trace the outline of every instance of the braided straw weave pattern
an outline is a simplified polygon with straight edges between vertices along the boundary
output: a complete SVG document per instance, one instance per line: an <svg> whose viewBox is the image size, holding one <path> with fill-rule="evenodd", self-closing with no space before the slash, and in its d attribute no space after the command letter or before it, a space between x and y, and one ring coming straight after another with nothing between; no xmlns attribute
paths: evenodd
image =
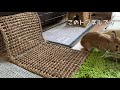
<svg viewBox="0 0 120 90"><path fill-rule="evenodd" d="M7 46L6 46L8 51L9 49L9 55L12 56L16 56L21 54L28 50L31 50L29 49L33 48L39 44L40 44L41 41L43 41L43 39L40 34L43 34L41 33L42 31L40 23L39 25L39 20L36 13L21 13L23 14L18 14L4 17L0 18L1 22L0 21L1 27L1 28L4 38L4 40Z"/></svg>
<svg viewBox="0 0 120 90"><path fill-rule="evenodd" d="M5 44L3 40L3 37L0 31L0 53L7 51L5 50L6 48L5 49Z"/></svg>
<svg viewBox="0 0 120 90"><path fill-rule="evenodd" d="M14 15L1 17L0 20L1 29L3 36L6 48L11 62L12 62L19 66L44 77L51 78L66 78L71 77L71 76L75 71L79 69L79 67L84 60L88 54L87 52L82 52L70 49L70 48L60 45L51 44L47 44L44 40L42 36L42 28L40 22L39 16L34 12L24 12L26 13L22 13Z"/></svg>

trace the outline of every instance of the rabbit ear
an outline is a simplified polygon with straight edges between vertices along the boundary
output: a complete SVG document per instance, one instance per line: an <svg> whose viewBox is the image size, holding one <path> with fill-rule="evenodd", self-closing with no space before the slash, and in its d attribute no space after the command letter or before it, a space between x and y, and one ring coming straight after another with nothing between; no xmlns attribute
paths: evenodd
<svg viewBox="0 0 120 90"><path fill-rule="evenodd" d="M115 31L112 31L112 37L111 35L112 39L115 39L117 36Z"/></svg>
<svg viewBox="0 0 120 90"><path fill-rule="evenodd" d="M112 32L115 36L116 38L117 36L117 35L115 31L112 31Z"/></svg>

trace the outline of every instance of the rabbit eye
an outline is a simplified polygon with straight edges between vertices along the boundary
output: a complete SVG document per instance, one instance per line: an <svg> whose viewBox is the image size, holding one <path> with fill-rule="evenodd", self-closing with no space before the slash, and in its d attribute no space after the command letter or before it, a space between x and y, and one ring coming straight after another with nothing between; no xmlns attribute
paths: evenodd
<svg viewBox="0 0 120 90"><path fill-rule="evenodd" d="M116 49L117 48L120 46L116 45Z"/></svg>

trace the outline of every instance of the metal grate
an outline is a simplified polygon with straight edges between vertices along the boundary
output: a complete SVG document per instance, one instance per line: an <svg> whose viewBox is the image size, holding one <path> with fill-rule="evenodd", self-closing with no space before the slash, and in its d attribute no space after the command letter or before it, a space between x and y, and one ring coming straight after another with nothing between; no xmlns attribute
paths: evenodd
<svg viewBox="0 0 120 90"><path fill-rule="evenodd" d="M64 17L65 15L66 17L66 12L38 12L39 16L41 20L42 26L47 26L45 25L50 24L54 22L62 20Z"/></svg>
<svg viewBox="0 0 120 90"><path fill-rule="evenodd" d="M47 21L53 20L61 17L63 17L67 14L63 14L65 15L61 15L50 19L44 20Z"/></svg>

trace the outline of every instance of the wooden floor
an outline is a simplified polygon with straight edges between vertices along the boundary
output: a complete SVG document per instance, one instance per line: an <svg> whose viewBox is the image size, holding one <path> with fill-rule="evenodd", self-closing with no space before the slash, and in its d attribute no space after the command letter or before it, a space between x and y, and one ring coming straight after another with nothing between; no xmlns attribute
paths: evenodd
<svg viewBox="0 0 120 90"><path fill-rule="evenodd" d="M104 30L107 26L108 25L103 22L102 25L96 25L89 31L91 32L95 32L96 31L100 32L104 32Z"/></svg>

